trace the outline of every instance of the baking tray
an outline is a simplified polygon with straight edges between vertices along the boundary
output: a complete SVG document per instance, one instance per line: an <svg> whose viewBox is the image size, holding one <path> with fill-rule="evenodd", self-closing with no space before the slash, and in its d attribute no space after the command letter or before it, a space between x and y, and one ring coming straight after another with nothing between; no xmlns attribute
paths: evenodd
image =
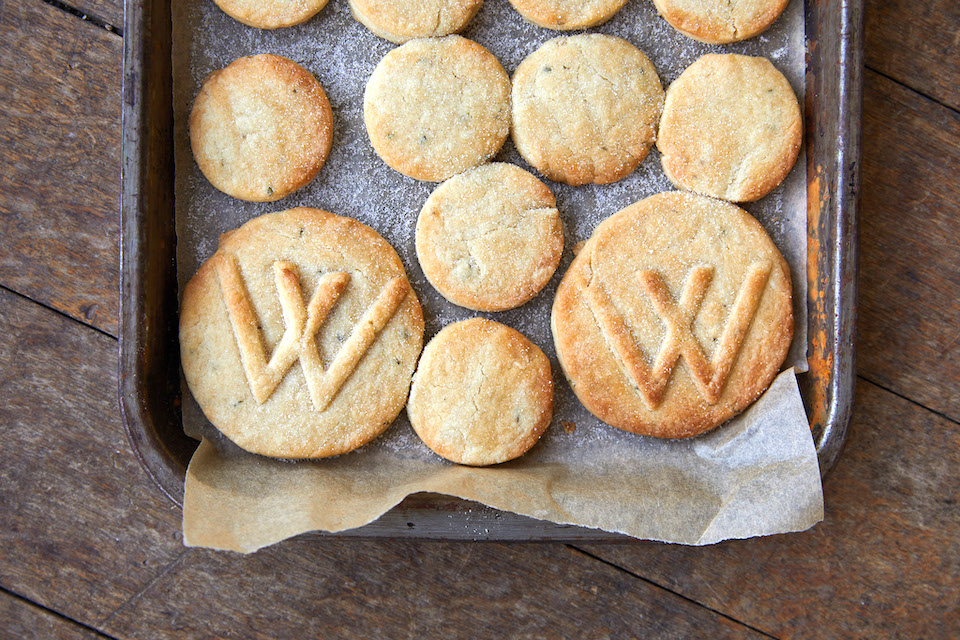
<svg viewBox="0 0 960 640"><path fill-rule="evenodd" d="M181 422L175 230L170 0L125 0L122 111L122 216L119 366L119 397L125 428L133 451L154 483L177 505L182 504L186 468L197 443L184 435ZM857 275L862 46L862 0L807 0L804 8L807 49L805 120L808 197L808 372L799 376L800 387L824 477L834 465L845 443L854 394ZM540 521L450 497L417 493L371 524L336 536L396 537L507 540L621 540L625 537L601 531Z"/></svg>

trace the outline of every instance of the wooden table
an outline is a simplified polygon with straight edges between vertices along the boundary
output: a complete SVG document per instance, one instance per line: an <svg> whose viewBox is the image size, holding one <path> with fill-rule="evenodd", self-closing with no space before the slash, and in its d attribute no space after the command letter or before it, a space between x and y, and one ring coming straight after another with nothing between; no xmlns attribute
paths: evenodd
<svg viewBox="0 0 960 640"><path fill-rule="evenodd" d="M959 637L960 627L960 144L960 4L955 0L867 0L863 135L860 315L856 409L846 450L825 486L826 520L809 532L692 548L643 542L601 545L455 543L297 538L248 557L182 547L179 512L142 473L123 435L116 394L120 179L121 0L8 0L0 6L0 382L0 636L13 638L356 637L613 637Z"/></svg>

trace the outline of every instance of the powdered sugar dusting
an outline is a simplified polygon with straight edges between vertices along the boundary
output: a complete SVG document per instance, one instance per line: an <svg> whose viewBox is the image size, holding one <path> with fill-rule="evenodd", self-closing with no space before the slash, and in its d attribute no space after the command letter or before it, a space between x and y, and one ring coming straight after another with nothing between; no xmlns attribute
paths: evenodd
<svg viewBox="0 0 960 640"><path fill-rule="evenodd" d="M298 206L318 207L359 220L381 233L398 251L425 312L427 341L446 324L478 315L486 316L519 330L542 349L551 359L556 396L554 424L528 458L531 462L580 461L588 465L600 461L626 464L630 457L656 450L662 454L688 446L638 437L601 424L578 403L560 371L550 331L550 310L557 284L571 262L573 244L588 238L600 221L639 199L673 188L660 167L659 154L654 148L633 174L616 184L573 187L546 181L556 196L565 234L565 252L557 273L537 298L517 309L496 314L479 314L447 303L427 282L415 257L414 232L417 215L435 185L407 178L386 166L372 149L363 124L363 93L367 80L381 58L396 46L372 34L351 17L347 2L332 2L306 24L272 31L249 28L233 20L208 0L184 0L174 3L174 95L179 282L183 286L204 260L214 253L219 235L261 214ZM327 162L314 182L283 200L262 204L239 201L217 191L203 177L192 158L186 124L193 99L206 76L240 56L269 52L290 58L314 74L325 89L334 113L334 142ZM638 47L651 59L665 88L695 59L708 52L766 55L784 73L803 103L803 2L795 0L769 31L750 41L723 46L702 44L683 36L659 17L652 2L633 0L608 22L589 31L621 37ZM744 207L764 224L790 264L793 275L797 335L787 363L805 368L806 335L805 282L806 230L805 161L802 156L787 180L768 197ZM565 34L527 24L507 2L487 1L462 35L487 47L511 75L525 57L549 39ZM345 456L363 464L367 456L393 455L438 460L415 436L404 413L385 435L361 450ZM514 163L536 174L508 141L494 160ZM201 413L185 411L185 415L200 419ZM561 428L561 423L573 423L573 430ZM188 433L200 427L188 424Z"/></svg>

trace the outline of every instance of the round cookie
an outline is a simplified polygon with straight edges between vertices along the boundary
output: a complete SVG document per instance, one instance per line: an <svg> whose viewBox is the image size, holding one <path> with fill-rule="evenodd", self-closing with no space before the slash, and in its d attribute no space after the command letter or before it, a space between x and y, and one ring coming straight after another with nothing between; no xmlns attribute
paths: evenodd
<svg viewBox="0 0 960 640"><path fill-rule="evenodd" d="M707 54L695 61L668 88L657 142L665 175L678 187L735 202L752 201L763 197L783 181L795 163L802 143L802 115L797 99L788 81L766 58L730 54Z"/></svg>
<svg viewBox="0 0 960 640"><path fill-rule="evenodd" d="M261 54L236 60L225 68L209 74L195 100L189 119L190 139L194 157L203 174L217 189L239 199L258 202L276 201L311 182L324 164L331 147L333 133L331 108L323 88L313 75L290 59L270 54Z"/></svg>
<svg viewBox="0 0 960 640"><path fill-rule="evenodd" d="M426 445L439 455L456 463L475 466L497 464L519 457L535 444L552 420L553 392L550 363L541 350L520 333L502 324L482 318L474 318L449 325L439 332L426 346L414 377L407 409L413 428Z"/></svg>
<svg viewBox="0 0 960 640"><path fill-rule="evenodd" d="M734 3L727 0L654 0L654 4L661 15L671 26L689 37L703 42L715 44L725 44L752 38L767 29L780 15L788 4L788 0L738 0Z"/></svg>
<svg viewBox="0 0 960 640"><path fill-rule="evenodd" d="M478 43L453 35L444 37L413 40L389 52L378 64L367 84L364 95L364 122L374 150L390 167L412 178L438 182L486 161L498 151L506 139L510 126L510 79L497 59Z"/></svg>
<svg viewBox="0 0 960 640"><path fill-rule="evenodd" d="M461 31L473 18L481 7L483 0L427 0L420 2L409 0L350 0L350 7L354 18L378 36L395 43L401 44L416 38L444 36Z"/></svg>
<svg viewBox="0 0 960 640"><path fill-rule="evenodd" d="M218 251L202 265L184 289L179 326L182 368L190 390L210 422L232 441L249 452L280 458L320 458L344 453L368 442L385 430L403 408L423 338L423 315L396 251L374 230L354 220L316 209L299 208L261 216L222 236Z"/></svg>
<svg viewBox="0 0 960 640"><path fill-rule="evenodd" d="M216 4L226 13L233 18L246 25L263 29L273 29L292 26L305 22L315 15L327 4L328 0L215 0Z"/></svg>
<svg viewBox="0 0 960 640"><path fill-rule="evenodd" d="M447 299L455 304L478 311L500 311L517 307L531 299L546 285L558 266L563 249L563 231L553 194L542 182L528 172L512 164L490 163L463 172L441 184L427 200L418 218L416 230L416 248L419 261L428 280Z"/></svg>
<svg viewBox="0 0 960 640"><path fill-rule="evenodd" d="M649 197L624 209L602 222L573 262L559 285L552 311L551 324L560 363L577 397L591 413L610 425L635 433L665 438L683 438L705 433L738 413L763 393L781 368L792 338L791 284L788 266L760 224L741 208L725 202L686 192L670 192Z"/></svg>
<svg viewBox="0 0 960 640"><path fill-rule="evenodd" d="M655 69L643 52L624 40L600 34L585 34L549 40L520 64L513 77L513 140L521 156L548 179L574 185L615 182L629 175L644 158L654 142L663 104L664 93Z"/></svg>
<svg viewBox="0 0 960 640"><path fill-rule="evenodd" d="M545 28L557 30L570 30L583 29L601 24L613 16L625 4L627 0L509 0L514 8L528 21Z"/></svg>

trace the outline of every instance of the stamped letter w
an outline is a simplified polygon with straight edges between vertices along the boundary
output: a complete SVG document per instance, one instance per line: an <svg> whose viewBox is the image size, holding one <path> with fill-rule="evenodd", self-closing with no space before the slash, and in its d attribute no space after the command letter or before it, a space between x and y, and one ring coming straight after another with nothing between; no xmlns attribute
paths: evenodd
<svg viewBox="0 0 960 640"><path fill-rule="evenodd" d="M216 269L249 386L258 404L266 402L294 364L299 359L315 410L322 411L330 404L379 334L392 317L407 294L409 286L405 278L397 276L387 284L353 329L326 371L323 366L316 335L351 279L348 273L334 272L323 275L310 301L305 306L296 265L278 260L273 266L276 287L284 321L284 333L268 360L260 330L260 321L253 308L236 256L229 254L220 254L216 262Z"/></svg>

